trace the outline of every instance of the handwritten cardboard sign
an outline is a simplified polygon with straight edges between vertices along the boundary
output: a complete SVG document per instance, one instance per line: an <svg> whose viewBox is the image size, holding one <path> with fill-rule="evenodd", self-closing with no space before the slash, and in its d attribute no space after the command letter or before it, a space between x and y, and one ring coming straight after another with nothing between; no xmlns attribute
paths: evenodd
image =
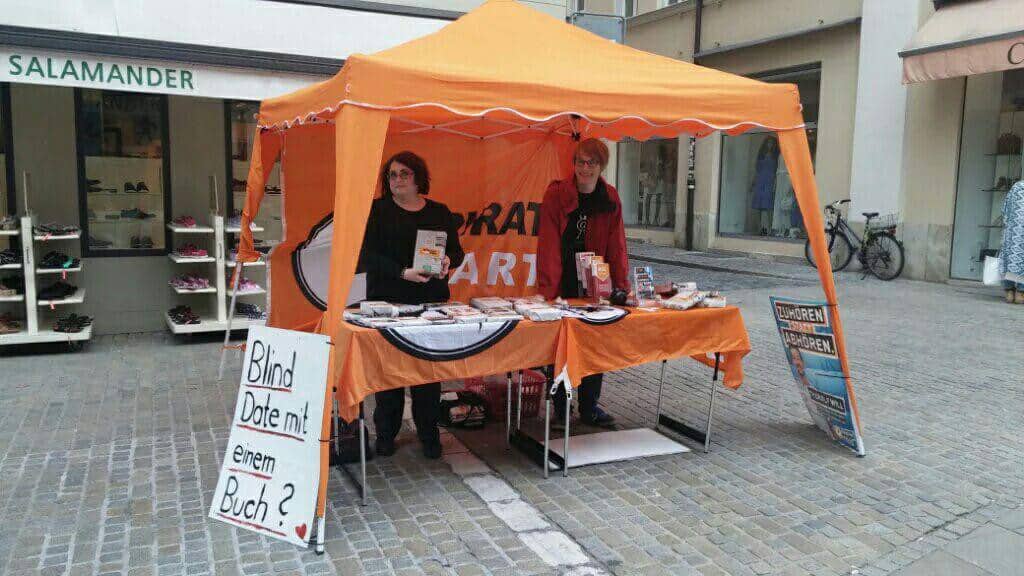
<svg viewBox="0 0 1024 576"><path fill-rule="evenodd" d="M308 545L313 525L320 466L319 443L323 413L329 346L327 336L263 327L250 327L235 412L228 444L209 514L211 518L302 546Z"/></svg>

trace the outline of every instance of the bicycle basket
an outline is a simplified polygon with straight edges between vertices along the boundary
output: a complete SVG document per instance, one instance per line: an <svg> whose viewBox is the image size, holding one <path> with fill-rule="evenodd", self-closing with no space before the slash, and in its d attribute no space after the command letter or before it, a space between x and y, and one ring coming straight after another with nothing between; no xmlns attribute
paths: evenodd
<svg viewBox="0 0 1024 576"><path fill-rule="evenodd" d="M895 233L902 223L901 215L897 212L880 216L872 220L870 224L870 229L873 231L891 231Z"/></svg>

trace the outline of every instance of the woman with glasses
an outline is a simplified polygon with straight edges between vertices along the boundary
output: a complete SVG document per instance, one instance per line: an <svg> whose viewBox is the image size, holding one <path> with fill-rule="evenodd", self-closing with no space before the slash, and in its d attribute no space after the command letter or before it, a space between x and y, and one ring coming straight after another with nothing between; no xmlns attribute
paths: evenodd
<svg viewBox="0 0 1024 576"><path fill-rule="evenodd" d="M430 188L430 177L425 161L413 152L405 151L393 155L383 166L381 173L382 197L373 201L366 229L360 260L360 268L367 273L367 299L392 303L417 304L450 300L448 277L450 268L462 265L464 253L459 241L457 222L446 205L426 198ZM411 387L412 414L425 457L435 459L441 456L438 426L440 411L440 382ZM401 426L405 393L403 388L375 393L376 405L373 415L377 433L376 454L389 457L395 450L395 439ZM439 276L428 276L412 268L418 230L443 231L447 233L445 256Z"/></svg>
<svg viewBox="0 0 1024 576"><path fill-rule="evenodd" d="M628 264L621 202L616 190L600 176L609 161L608 147L598 139L591 138L580 142L574 157L574 176L568 179L552 182L545 193L541 209L537 264L539 292L547 299L581 297L576 267L576 253L591 252L602 257L609 265L614 288L629 292ZM601 391L603 374L596 374L583 378L579 388L579 409L581 421L590 425L611 428L615 419L597 406ZM564 391L555 396L556 419L564 418L565 399Z"/></svg>

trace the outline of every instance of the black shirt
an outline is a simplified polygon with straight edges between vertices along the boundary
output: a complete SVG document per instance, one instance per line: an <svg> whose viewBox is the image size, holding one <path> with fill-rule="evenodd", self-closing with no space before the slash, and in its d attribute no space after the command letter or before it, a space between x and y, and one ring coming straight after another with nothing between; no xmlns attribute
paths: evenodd
<svg viewBox="0 0 1024 576"><path fill-rule="evenodd" d="M578 205L576 209L568 214L566 227L561 237L562 255L562 272L559 295L565 298L580 297L579 282L576 266L576 252L587 252L585 244L588 217L599 212L607 211L608 207L607 193L604 182L599 180L594 191L588 194L578 193Z"/></svg>
<svg viewBox="0 0 1024 576"><path fill-rule="evenodd" d="M367 272L367 299L397 303L415 304L445 301L451 298L447 278L433 278L425 283L414 283L401 278L402 270L412 267L418 230L447 231L446 254L450 260L450 269L455 270L462 262L465 256L459 241L457 222L446 205L427 199L424 207L416 212L406 210L397 205L391 197L374 199L367 224L360 259L359 270Z"/></svg>

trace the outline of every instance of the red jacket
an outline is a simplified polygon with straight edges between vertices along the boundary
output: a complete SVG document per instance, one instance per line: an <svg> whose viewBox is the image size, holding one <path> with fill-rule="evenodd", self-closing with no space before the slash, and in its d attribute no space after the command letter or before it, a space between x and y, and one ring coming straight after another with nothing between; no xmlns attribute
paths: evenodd
<svg viewBox="0 0 1024 576"><path fill-rule="evenodd" d="M569 214L578 207L578 193L574 178L564 180L551 182L545 194L541 209L537 260L538 280L538 292L549 300L559 296L563 264L575 266L574 262L562 263L562 236L567 225ZM621 201L614 187L605 183L609 199L614 205L614 211L592 215L588 219L585 241L586 249L604 258L609 266L614 287L629 291L628 263Z"/></svg>

